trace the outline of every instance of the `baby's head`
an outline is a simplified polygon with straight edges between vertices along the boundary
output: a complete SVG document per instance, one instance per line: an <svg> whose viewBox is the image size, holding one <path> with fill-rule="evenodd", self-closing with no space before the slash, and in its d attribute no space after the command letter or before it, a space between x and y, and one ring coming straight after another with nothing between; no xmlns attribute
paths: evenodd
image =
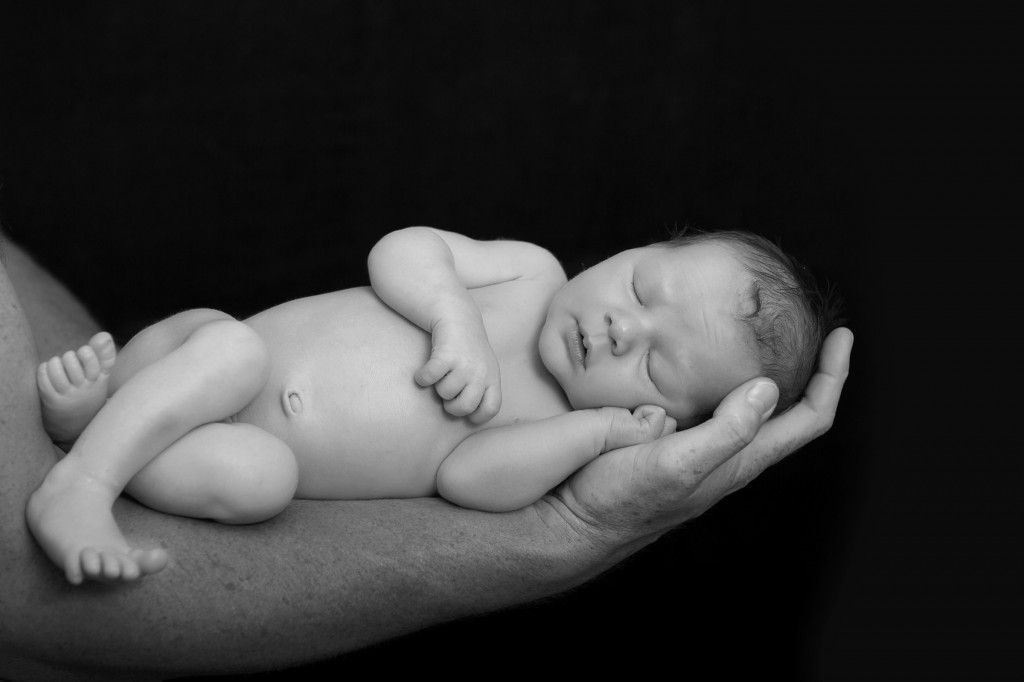
<svg viewBox="0 0 1024 682"><path fill-rule="evenodd" d="M545 367L557 380L575 409L604 406L634 408L642 404L660 405L684 427L706 419L729 391L755 376L769 376L779 386L778 414L798 400L813 373L824 338L837 324L836 306L805 269L770 241L748 232L722 232L685 232L669 241L620 253L575 276L554 296L541 334L539 348Z"/></svg>

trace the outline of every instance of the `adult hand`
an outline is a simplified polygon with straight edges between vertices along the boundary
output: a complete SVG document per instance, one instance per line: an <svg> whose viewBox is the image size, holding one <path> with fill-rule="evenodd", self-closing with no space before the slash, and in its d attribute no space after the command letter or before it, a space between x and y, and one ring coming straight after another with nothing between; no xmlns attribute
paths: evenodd
<svg viewBox="0 0 1024 682"><path fill-rule="evenodd" d="M853 335L846 327L831 332L822 350L818 369L799 403L765 424L777 400L777 388L764 378L748 381L725 398L711 419L696 427L647 443L608 452L581 469L554 492L554 500L570 513L569 521L598 544L633 552L638 544L646 544L686 520L694 518L727 495L742 488L768 467L829 430L833 422L844 382L848 374Z"/></svg>

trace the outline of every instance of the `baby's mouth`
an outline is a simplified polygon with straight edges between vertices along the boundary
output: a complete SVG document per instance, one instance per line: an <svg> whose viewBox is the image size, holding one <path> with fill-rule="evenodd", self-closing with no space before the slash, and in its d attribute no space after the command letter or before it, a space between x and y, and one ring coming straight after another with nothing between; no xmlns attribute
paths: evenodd
<svg viewBox="0 0 1024 682"><path fill-rule="evenodd" d="M586 362L587 350L585 345L582 340L582 334L578 323L577 321L571 335L571 340L576 357L579 363L582 367L586 368Z"/></svg>

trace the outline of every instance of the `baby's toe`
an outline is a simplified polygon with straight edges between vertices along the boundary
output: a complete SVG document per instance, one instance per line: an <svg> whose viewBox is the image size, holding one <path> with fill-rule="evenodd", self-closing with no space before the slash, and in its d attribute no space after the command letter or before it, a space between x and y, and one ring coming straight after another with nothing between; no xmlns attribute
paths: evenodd
<svg viewBox="0 0 1024 682"><path fill-rule="evenodd" d="M116 359L116 346L112 337L108 332L100 332L90 339L89 345L95 352L100 366L102 370L107 371L113 367Z"/></svg>
<svg viewBox="0 0 1024 682"><path fill-rule="evenodd" d="M103 565L103 578L106 580L121 580L124 576L124 566L126 559L124 555L119 552L108 552L100 552L100 558Z"/></svg>
<svg viewBox="0 0 1024 682"><path fill-rule="evenodd" d="M46 393L56 393L56 390L53 386L49 374L48 363L43 362L37 368L37 385L41 392Z"/></svg>
<svg viewBox="0 0 1024 682"><path fill-rule="evenodd" d="M82 550L80 557L80 564L81 576L87 578L96 579L102 576L103 564L101 555L95 548L87 548ZM77 581L82 582L81 578Z"/></svg>
<svg viewBox="0 0 1024 682"><path fill-rule="evenodd" d="M151 574L160 571L166 567L169 558L166 551L161 548L152 548L154 549L136 550L131 553L131 557L136 563L140 571L146 574Z"/></svg>
<svg viewBox="0 0 1024 682"><path fill-rule="evenodd" d="M96 380L99 376L101 372L100 362L95 352L91 346L86 345L81 347L77 353L84 375L85 379L91 382Z"/></svg>
<svg viewBox="0 0 1024 682"><path fill-rule="evenodd" d="M79 386L85 382L85 375L84 370L76 352L72 351L68 351L62 356L61 360L64 367L67 378L73 386Z"/></svg>
<svg viewBox="0 0 1024 682"><path fill-rule="evenodd" d="M57 393L64 393L72 387L60 357L55 357L46 362L46 370L51 385Z"/></svg>
<svg viewBox="0 0 1024 682"><path fill-rule="evenodd" d="M103 579L110 581L130 581L138 578L138 566L126 555L119 552L107 551L101 553L103 564Z"/></svg>
<svg viewBox="0 0 1024 682"><path fill-rule="evenodd" d="M138 579L140 576L140 570L138 564L128 557L122 557L120 569L120 579L127 581L132 581Z"/></svg>
<svg viewBox="0 0 1024 682"><path fill-rule="evenodd" d="M65 576L68 582L73 585L80 585L83 581L83 574L82 557L74 557L68 559L65 563L64 569L65 571Z"/></svg>

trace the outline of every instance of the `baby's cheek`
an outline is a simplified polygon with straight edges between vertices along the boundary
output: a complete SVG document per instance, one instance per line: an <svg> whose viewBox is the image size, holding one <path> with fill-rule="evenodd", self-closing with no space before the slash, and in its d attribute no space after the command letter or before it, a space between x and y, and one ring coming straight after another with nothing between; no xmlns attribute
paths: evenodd
<svg viewBox="0 0 1024 682"><path fill-rule="evenodd" d="M588 390L589 387L575 377L571 377L567 380L560 380L559 382L572 408L576 410L605 406L601 402L595 401L591 391Z"/></svg>
<svg viewBox="0 0 1024 682"><path fill-rule="evenodd" d="M566 391L573 409L580 409L606 407L619 407L632 410L647 401L643 400L626 386L621 384L615 385L607 385L609 381L599 384L592 382L577 382Z"/></svg>

